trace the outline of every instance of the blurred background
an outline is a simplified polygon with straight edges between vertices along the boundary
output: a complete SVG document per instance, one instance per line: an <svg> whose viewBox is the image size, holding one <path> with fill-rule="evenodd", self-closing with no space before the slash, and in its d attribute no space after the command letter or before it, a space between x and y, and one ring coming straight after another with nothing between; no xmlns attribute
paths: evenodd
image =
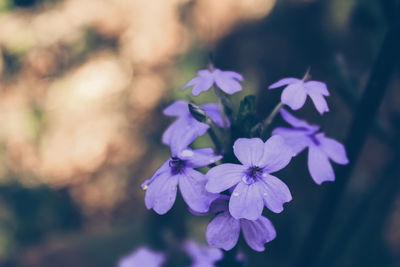
<svg viewBox="0 0 400 267"><path fill-rule="evenodd" d="M392 15L389 1L359 0L187 0L0 0L0 266L115 266L119 259L140 246L161 247L176 246L176 240L187 237L205 243L205 229L211 217L196 217L188 213L181 199L163 219L144 207L144 191L139 186L169 157L169 149L160 142L163 131L173 119L162 116L162 109L177 98L187 99L191 92L178 90L202 68L206 68L211 52L218 68L238 71L244 75L244 91L232 97L236 106L244 95L253 94L258 96L256 104L260 117L265 117L279 100L280 91L267 91L268 85L283 77L302 77L309 66L313 79L325 81L331 93L328 103L332 112L320 117L309 102L297 115L322 126L328 136L343 142L387 30ZM335 266L400 266L400 196L396 186L381 181L400 180L399 141L400 79L398 65L373 126L340 204L321 262L328 260ZM267 246L266 253L256 253L242 246L252 266L292 266L329 183L318 186L309 177L306 165L306 154L302 153L280 175L292 191L293 199L282 214L267 214L277 228L278 238ZM212 94L206 93L195 99L198 103L215 101ZM349 222L361 208L365 211L355 226ZM207 146L211 142L205 137L196 142L196 146ZM372 197L377 200L370 205L363 204ZM161 237L167 244L161 245L156 241Z"/></svg>

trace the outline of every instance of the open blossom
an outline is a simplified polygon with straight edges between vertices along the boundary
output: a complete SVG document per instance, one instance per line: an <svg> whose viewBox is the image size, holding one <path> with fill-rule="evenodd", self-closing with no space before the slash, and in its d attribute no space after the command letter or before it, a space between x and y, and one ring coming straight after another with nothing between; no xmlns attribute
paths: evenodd
<svg viewBox="0 0 400 267"><path fill-rule="evenodd" d="M334 181L335 177L334 172L329 160L330 160L343 165L349 162L343 145L335 140L327 137L323 133L319 132L319 126L311 125L306 122L295 117L283 108L280 112L285 121L289 123L293 128L280 127L275 129L272 134L282 136L287 144L293 149L294 153L298 154L303 150L308 147L308 168L313 179L318 185L325 181Z"/></svg>
<svg viewBox="0 0 400 267"><path fill-rule="evenodd" d="M237 219L233 218L228 210L228 201L227 196L221 196L221 198L215 201L219 201L220 212L209 224L206 231L206 238L210 246L221 248L225 250L230 250L235 246L239 238L240 230L242 231L245 241L253 250L261 252L265 250L264 244L273 240L276 236L276 232L274 227L270 221L261 215L257 220ZM225 203L225 205L221 205L221 203Z"/></svg>
<svg viewBox="0 0 400 267"><path fill-rule="evenodd" d="M304 81L300 79L294 78L284 78L273 84L269 86L269 89L273 89L287 85L286 86L283 91L281 97L281 103L288 105L291 109L296 110L300 109L305 103L308 94L310 97L319 113L322 114L329 111L327 103L324 97L329 96L329 92L325 83L318 81Z"/></svg>
<svg viewBox="0 0 400 267"><path fill-rule="evenodd" d="M171 145L173 143L173 139L177 140L188 139L193 139L206 133L210 126L204 123L197 121L190 113L188 106L188 102L182 100L178 100L171 104L171 105L164 109L164 114L168 116L175 116L179 118L171 124L164 133L162 137L162 142L167 145ZM201 104L201 108L205 111L212 121L220 127L224 127L224 123L221 115L221 111L218 105L213 103ZM226 127L230 125L229 120L226 119L225 123Z"/></svg>
<svg viewBox="0 0 400 267"><path fill-rule="evenodd" d="M219 69L210 70L204 69L198 71L198 75L187 83L183 88L184 89L188 88L193 86L192 94L196 96L203 92L208 90L215 84L223 91L228 94L233 94L237 92L243 90L239 82L239 81L243 81L242 75L236 72L232 71L223 71Z"/></svg>
<svg viewBox="0 0 400 267"><path fill-rule="evenodd" d="M264 205L272 211L278 213L283 210L283 204L291 200L292 196L287 186L280 180L276 177L269 174L280 170L286 166L291 160L293 153L289 146L286 145L283 139L279 136L273 136L264 143L261 139L257 138L248 139L246 138L239 138L234 144L234 153L242 165L238 164L222 164L211 169L207 172L208 181L206 185L207 192L218 193L234 187L229 203L229 210L231 215L237 219L244 218L250 220L256 220L260 218Z"/></svg>
<svg viewBox="0 0 400 267"><path fill-rule="evenodd" d="M161 267L164 261L165 261L165 257L163 253L158 253L151 250L145 247L142 247L125 257L120 260L118 264L118 267Z"/></svg>
<svg viewBox="0 0 400 267"><path fill-rule="evenodd" d="M187 253L188 253L192 260L192 262L191 267L214 267L216 262L220 261L223 257L223 253L220 249L199 244L199 243L192 241L186 241L184 244L184 248Z"/></svg>
<svg viewBox="0 0 400 267"><path fill-rule="evenodd" d="M190 208L197 212L204 212L208 211L210 204L218 195L210 193L205 190L205 186L207 179L205 175L193 169L206 166L220 160L223 156L217 156L211 148L191 149L187 147L194 139L194 137L179 140L174 139L170 147L172 156L155 172L153 176L142 184L142 188L146 189L145 200L146 208L153 209L159 214L164 214L170 210L174 203L176 198L178 183L183 198Z"/></svg>

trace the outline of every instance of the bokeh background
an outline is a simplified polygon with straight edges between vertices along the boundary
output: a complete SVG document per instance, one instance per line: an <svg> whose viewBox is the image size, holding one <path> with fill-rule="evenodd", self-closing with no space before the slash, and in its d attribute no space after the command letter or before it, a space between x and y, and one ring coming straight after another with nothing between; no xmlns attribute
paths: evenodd
<svg viewBox="0 0 400 267"><path fill-rule="evenodd" d="M358 0L56 0L0 0L0 266L115 266L119 258L144 245L157 249L177 246L177 240L189 238L205 243L204 233L210 217L196 217L188 213L181 200L163 219L145 208L140 184L149 177L169 155L168 148L160 143L161 134L173 119L163 117L162 109L177 98L189 99L190 93L179 90L198 70L207 66L211 52L217 67L238 71L245 76L244 91L232 97L236 106L244 95L256 94L258 115L265 116L279 100L279 91L268 92L267 86L278 79L289 76L302 77L309 66L314 79L325 81L331 93L328 101L331 112L320 118L309 102L298 115L322 126L327 135L341 141L349 134L348 129L393 16L390 1ZM366 142L340 203L320 265L327 261L334 266L400 266L400 199L398 190L388 190L394 186L381 181L400 179L398 144L400 101L398 64ZM280 176L290 186L294 198L282 214L267 214L277 228L278 238L267 246L266 253L256 253L242 248L253 266L291 266L302 245L323 196L330 183L318 186L311 181L306 166L306 154L302 153ZM206 93L194 100L200 103L213 100L213 94ZM359 209L366 210L355 225L351 223ZM209 145L210 141L205 136L194 145L200 146ZM157 243L161 235L164 245ZM181 266L187 258L174 265ZM376 200L365 206L372 197Z"/></svg>

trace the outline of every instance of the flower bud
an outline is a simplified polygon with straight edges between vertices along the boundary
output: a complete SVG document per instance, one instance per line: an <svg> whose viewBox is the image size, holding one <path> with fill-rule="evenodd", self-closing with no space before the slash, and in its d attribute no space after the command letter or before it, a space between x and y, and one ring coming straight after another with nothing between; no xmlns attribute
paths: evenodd
<svg viewBox="0 0 400 267"><path fill-rule="evenodd" d="M194 118L199 122L208 124L209 123L209 119L206 113L202 108L192 102L188 104L188 106L190 113L193 117Z"/></svg>

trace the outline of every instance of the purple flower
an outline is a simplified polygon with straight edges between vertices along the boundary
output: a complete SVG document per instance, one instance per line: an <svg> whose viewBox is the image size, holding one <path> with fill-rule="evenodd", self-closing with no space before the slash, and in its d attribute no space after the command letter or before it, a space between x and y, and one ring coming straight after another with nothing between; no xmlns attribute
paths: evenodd
<svg viewBox="0 0 400 267"><path fill-rule="evenodd" d="M217 248L211 248L193 241L186 241L184 244L184 248L187 253L189 254L192 259L192 263L191 267L214 267L215 265L214 263L222 259L223 258L223 254L221 250Z"/></svg>
<svg viewBox="0 0 400 267"><path fill-rule="evenodd" d="M193 86L192 94L196 96L203 92L208 90L215 84L223 91L228 94L233 94L237 92L243 90L239 82L239 81L243 81L242 75L233 71L223 71L219 69L215 69L211 71L206 69L198 70L198 75L187 83L182 89L185 89Z"/></svg>
<svg viewBox="0 0 400 267"><path fill-rule="evenodd" d="M125 257L120 260L118 264L118 267L160 267L165 260L165 257L163 253L157 253L145 247L142 247Z"/></svg>
<svg viewBox="0 0 400 267"><path fill-rule="evenodd" d="M282 116L293 128L280 127L275 129L272 134L282 136L287 144L290 146L296 155L298 154L307 147L309 148L308 157L308 168L313 179L318 185L325 181L334 181L335 177L334 172L329 160L330 159L336 163L344 165L349 162L343 145L335 140L327 137L323 133L319 132L319 126L311 125L304 121L296 118L283 108L280 112Z"/></svg>
<svg viewBox="0 0 400 267"><path fill-rule="evenodd" d="M142 188L146 189L145 200L146 208L153 209L159 214L164 214L170 210L176 199L177 188L178 184L183 198L190 208L197 212L204 212L208 211L211 202L219 196L205 191L205 186L207 179L205 175L193 169L206 166L220 160L223 156L217 156L211 148L205 148L193 150L187 147L193 140L189 139L173 139L171 146L171 151L172 157L167 160L154 174L151 178L147 180L142 184Z"/></svg>
<svg viewBox="0 0 400 267"><path fill-rule="evenodd" d="M243 165L226 163L215 167L208 171L207 175L208 179L206 186L207 191L214 193L219 193L228 189L234 187L229 203L229 210L232 216L237 219L244 218L250 220L256 220L261 216L264 205L272 211L278 213L283 210L283 204L291 200L291 194L287 186L275 176L269 174L280 170L286 166L291 160L293 153L289 146L285 144L283 138L274 135L265 142L258 138L247 139L243 138L238 139L234 144L234 153L238 159Z"/></svg>
<svg viewBox="0 0 400 267"><path fill-rule="evenodd" d="M329 92L325 83L318 81L305 81L295 78L284 78L273 84L269 86L269 89L274 89L283 86L287 85L284 89L281 96L281 103L288 105L291 109L296 110L300 109L304 104L308 95L309 95L319 113L322 114L329 111L327 103L324 96L329 96Z"/></svg>
<svg viewBox="0 0 400 267"><path fill-rule="evenodd" d="M265 250L264 244L273 240L276 236L276 232L274 227L270 221L261 215L257 220L237 219L233 218L228 210L227 198L225 201L225 207L209 224L206 231L206 238L210 246L221 248L225 250L230 250L235 246L239 238L240 230L242 231L245 241L252 249L260 252Z"/></svg>
<svg viewBox="0 0 400 267"><path fill-rule="evenodd" d="M164 133L162 137L162 142L167 145L170 145L175 142L183 140L192 140L187 143L191 143L196 138L206 133L210 126L204 123L199 122L191 116L188 106L188 102L180 100L173 103L164 110L164 114L168 116L175 116L179 118L170 125ZM201 106L210 118L212 120L220 127L224 127L223 119L222 118L220 109L217 104L212 103L202 104ZM226 119L225 125L230 126L229 120Z"/></svg>

